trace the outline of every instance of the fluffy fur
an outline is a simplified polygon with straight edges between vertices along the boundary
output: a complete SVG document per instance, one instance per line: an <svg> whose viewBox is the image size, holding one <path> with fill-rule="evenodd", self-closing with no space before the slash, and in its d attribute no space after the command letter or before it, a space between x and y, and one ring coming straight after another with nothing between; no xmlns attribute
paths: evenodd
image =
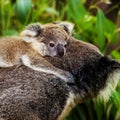
<svg viewBox="0 0 120 120"><path fill-rule="evenodd" d="M55 76L44 73L44 74L30 69L24 66L14 67L0 70L0 115L1 119L6 120L44 120L57 120L55 119L62 120L67 114L68 116L69 111L79 103L83 102L87 99L96 97L100 94L104 96L103 94L107 87L109 88L108 84L112 82L112 81L116 81L115 86L118 81L119 77L117 79L113 77L120 72L120 64L116 61L102 55L98 49L94 46L88 43L85 43L81 41L77 41L74 37L69 37L69 44L67 48L66 54L63 58L54 57L56 58L50 57L46 57L46 61L47 60L55 66L61 69L66 70L72 73L76 79L75 79L74 83L70 84L65 83L62 79L60 79Z"/></svg>
<svg viewBox="0 0 120 120"><path fill-rule="evenodd" d="M35 25L30 25L26 27L26 29L21 33L21 37L22 38L18 37L0 38L0 67L9 67L22 63L26 66L36 71L45 72L51 74L53 74L59 77L67 82L70 81L72 82L74 78L69 72L65 71L62 70L55 67L44 59L43 56L51 56L51 57L55 56L62 57L66 52L67 38L68 40L69 35L64 29L63 27L56 25L52 25L50 24L42 27L38 24L33 24ZM51 47L50 44L55 45ZM62 34L62 36L59 35ZM27 33L26 31L27 29Z"/></svg>

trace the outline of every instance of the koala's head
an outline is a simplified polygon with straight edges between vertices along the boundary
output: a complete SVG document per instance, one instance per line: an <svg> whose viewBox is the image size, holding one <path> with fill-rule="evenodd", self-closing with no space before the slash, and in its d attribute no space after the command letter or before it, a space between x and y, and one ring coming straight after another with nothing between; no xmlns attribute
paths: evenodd
<svg viewBox="0 0 120 120"><path fill-rule="evenodd" d="M33 48L34 48L44 56L56 56L63 57L61 56L65 55L68 43L68 40L71 34L71 32L74 26L72 23L65 22L61 22L59 23L51 23L43 25L41 25L38 23L28 25L25 29L25 30L22 31L20 35L21 35L21 36L26 42L30 42L32 44Z"/></svg>

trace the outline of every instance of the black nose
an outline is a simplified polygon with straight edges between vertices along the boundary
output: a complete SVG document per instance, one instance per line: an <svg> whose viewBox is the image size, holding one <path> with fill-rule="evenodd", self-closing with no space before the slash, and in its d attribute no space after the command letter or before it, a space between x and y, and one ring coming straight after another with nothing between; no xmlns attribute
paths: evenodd
<svg viewBox="0 0 120 120"><path fill-rule="evenodd" d="M64 55L64 46L62 44L58 44L57 47L57 54L60 58L61 57Z"/></svg>

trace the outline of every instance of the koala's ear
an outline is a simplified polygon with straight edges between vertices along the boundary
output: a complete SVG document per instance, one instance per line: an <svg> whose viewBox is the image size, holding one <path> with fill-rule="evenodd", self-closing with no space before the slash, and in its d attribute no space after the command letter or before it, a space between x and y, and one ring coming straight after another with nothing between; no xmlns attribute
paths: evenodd
<svg viewBox="0 0 120 120"><path fill-rule="evenodd" d="M74 27L74 24L69 22L59 22L55 24L57 24L63 26L66 31L70 34L71 34Z"/></svg>
<svg viewBox="0 0 120 120"><path fill-rule="evenodd" d="M27 26L26 27L20 34L20 35L23 39L24 40L27 42L31 42L34 40L32 39L40 35L42 31L42 28L40 24L38 23L33 23L35 24L31 24Z"/></svg>
<svg viewBox="0 0 120 120"><path fill-rule="evenodd" d="M120 69L120 63L117 61L116 61L113 59L107 56L102 56L99 61L99 67L97 67L103 69L101 70L105 70L108 71L106 70L110 71L108 72L113 71L117 69Z"/></svg>

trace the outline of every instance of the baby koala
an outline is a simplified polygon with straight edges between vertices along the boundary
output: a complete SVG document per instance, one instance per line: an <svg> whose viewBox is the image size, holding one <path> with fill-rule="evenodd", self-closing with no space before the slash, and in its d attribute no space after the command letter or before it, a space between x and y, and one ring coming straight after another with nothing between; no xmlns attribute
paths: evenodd
<svg viewBox="0 0 120 120"><path fill-rule="evenodd" d="M28 67L36 71L43 72L50 74L53 74L66 81L67 82L73 82L74 79L72 75L68 72L55 67L50 63L46 60L45 60L43 56L49 56L53 57L56 56L61 57L65 54L67 45L67 39L69 38L69 34L68 33L64 28L63 26L53 24L49 24L42 26L41 25L37 23L38 24L33 24L29 25L22 31L20 35L22 37L14 37L4 38L0 38L0 67L10 67L20 63L22 61L23 64Z"/></svg>

